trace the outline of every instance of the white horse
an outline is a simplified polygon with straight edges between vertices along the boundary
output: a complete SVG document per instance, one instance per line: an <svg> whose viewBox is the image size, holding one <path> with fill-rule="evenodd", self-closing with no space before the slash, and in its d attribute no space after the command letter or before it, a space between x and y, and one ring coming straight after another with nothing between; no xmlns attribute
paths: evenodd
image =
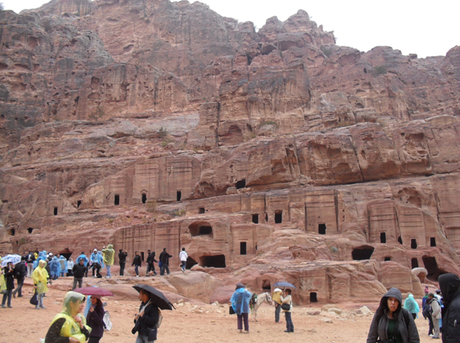
<svg viewBox="0 0 460 343"><path fill-rule="evenodd" d="M272 304L272 299L269 293L267 292L265 292L257 295L257 299L253 305L251 307L251 311L253 315L255 323L256 321L257 323L257 311L261 304L265 302L270 305Z"/></svg>

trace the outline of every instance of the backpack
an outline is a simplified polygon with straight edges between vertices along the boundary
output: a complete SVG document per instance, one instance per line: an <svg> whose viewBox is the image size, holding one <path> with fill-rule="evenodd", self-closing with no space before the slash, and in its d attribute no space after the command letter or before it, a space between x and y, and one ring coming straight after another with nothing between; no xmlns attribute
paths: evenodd
<svg viewBox="0 0 460 343"><path fill-rule="evenodd" d="M161 311L158 307L159 318L158 321L156 325L156 328L159 328L162 322L163 318L163 316Z"/></svg>
<svg viewBox="0 0 460 343"><path fill-rule="evenodd" d="M112 327L112 323L110 319L110 315L108 311L106 311L104 312L103 321L104 329L108 331L110 331Z"/></svg>
<svg viewBox="0 0 460 343"><path fill-rule="evenodd" d="M430 317L433 311L431 305L427 302L426 302L423 308L423 309L422 313L425 318L429 317L429 315Z"/></svg>
<svg viewBox="0 0 460 343"><path fill-rule="evenodd" d="M24 263L17 263L14 269L14 274L16 278L19 278L24 277L27 275L27 271L26 267Z"/></svg>

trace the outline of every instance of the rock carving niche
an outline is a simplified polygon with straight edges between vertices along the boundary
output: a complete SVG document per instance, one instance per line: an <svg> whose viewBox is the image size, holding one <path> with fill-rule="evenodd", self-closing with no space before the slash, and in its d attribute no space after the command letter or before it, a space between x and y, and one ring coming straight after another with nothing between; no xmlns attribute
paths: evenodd
<svg viewBox="0 0 460 343"><path fill-rule="evenodd" d="M259 214L252 214L252 222L256 224L260 223L259 222Z"/></svg>
<svg viewBox="0 0 460 343"><path fill-rule="evenodd" d="M182 195L181 191L176 191L176 201L180 201L181 199Z"/></svg>
<svg viewBox="0 0 460 343"><path fill-rule="evenodd" d="M54 207L53 209L53 213L55 216L58 215L58 207Z"/></svg>
<svg viewBox="0 0 460 343"><path fill-rule="evenodd" d="M120 205L120 196L119 194L115 194L114 197L114 205L116 206Z"/></svg>
<svg viewBox="0 0 460 343"><path fill-rule="evenodd" d="M204 214L205 212L205 208L204 207L200 207L198 211L198 214Z"/></svg>
<svg viewBox="0 0 460 343"><path fill-rule="evenodd" d="M322 235L325 235L326 233L326 228L327 230L326 224L322 223L324 224L318 224L318 233Z"/></svg>
<svg viewBox="0 0 460 343"><path fill-rule="evenodd" d="M425 268L428 272L427 278L432 281L437 281L439 276L447 272L438 268L436 258L434 257L428 256L424 255L426 256L422 256L422 258Z"/></svg>
<svg viewBox="0 0 460 343"><path fill-rule="evenodd" d="M247 253L247 242L240 242L240 255L246 255Z"/></svg>
<svg viewBox="0 0 460 343"><path fill-rule="evenodd" d="M385 232L381 232L380 235L380 243L386 243L386 234Z"/></svg>
<svg viewBox="0 0 460 343"><path fill-rule="evenodd" d="M142 193L141 196L141 200L144 205L147 201L147 195L146 193Z"/></svg>
<svg viewBox="0 0 460 343"><path fill-rule="evenodd" d="M317 293L315 292L310 292L310 303L314 303L318 302L317 295Z"/></svg>
<svg viewBox="0 0 460 343"><path fill-rule="evenodd" d="M306 232L313 232L321 234L326 234L325 231L327 227L330 232L335 232L338 230L337 225L337 221L335 197L334 194L308 194L306 198L305 217L306 215ZM320 233L320 229L324 229L324 233Z"/></svg>
<svg viewBox="0 0 460 343"><path fill-rule="evenodd" d="M244 179L237 181L235 184L236 189L241 189L246 187L246 180Z"/></svg>
<svg viewBox="0 0 460 343"><path fill-rule="evenodd" d="M33 228L29 227L27 230L30 235L33 231Z"/></svg>
<svg viewBox="0 0 460 343"><path fill-rule="evenodd" d="M436 238L434 237L430 237L430 246L432 247L436 247Z"/></svg>
<svg viewBox="0 0 460 343"><path fill-rule="evenodd" d="M416 239L411 239L411 249L417 249L417 243Z"/></svg>
<svg viewBox="0 0 460 343"><path fill-rule="evenodd" d="M82 202L82 200L78 200L77 203L77 208L79 208L81 206Z"/></svg>
<svg viewBox="0 0 460 343"><path fill-rule="evenodd" d="M283 211L282 210L279 210L275 211L275 223L277 224L282 223L282 215Z"/></svg>
<svg viewBox="0 0 460 343"><path fill-rule="evenodd" d="M352 256L353 260L366 260L370 259L374 251L374 247L366 245L355 248L352 252Z"/></svg>
<svg viewBox="0 0 460 343"><path fill-rule="evenodd" d="M203 267L226 268L225 259L225 255L215 255L213 256L201 256L199 259L199 265Z"/></svg>
<svg viewBox="0 0 460 343"><path fill-rule="evenodd" d="M384 261L391 261L391 257L387 256L385 258L384 256Z"/></svg>
<svg viewBox="0 0 460 343"><path fill-rule="evenodd" d="M417 268L419 267L418 260L417 258L412 258L411 261L411 267L412 269Z"/></svg>
<svg viewBox="0 0 460 343"><path fill-rule="evenodd" d="M198 221L200 222L195 222L190 225L189 228L190 233L192 237L201 236L208 236L212 237L213 235L212 227L210 223L208 222L202 221Z"/></svg>
<svg viewBox="0 0 460 343"><path fill-rule="evenodd" d="M263 280L262 287L263 291L266 292L270 292L271 290L271 284L270 280Z"/></svg>

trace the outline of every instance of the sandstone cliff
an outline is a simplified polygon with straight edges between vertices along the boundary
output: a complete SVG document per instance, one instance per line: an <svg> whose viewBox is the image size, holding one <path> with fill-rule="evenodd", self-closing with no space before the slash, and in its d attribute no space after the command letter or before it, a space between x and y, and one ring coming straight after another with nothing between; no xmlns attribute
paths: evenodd
<svg viewBox="0 0 460 343"><path fill-rule="evenodd" d="M0 125L0 197L1 203L0 252L23 252L43 248L55 252L67 247L85 251L110 243L131 252L168 249L174 256L172 265L176 268L180 248L185 246L190 256L188 267L215 275L227 283L246 281L254 291L268 290L280 278L297 284L296 301L337 302L351 297L377 297L385 287L395 286L406 292L421 293L421 281L433 281L443 272L459 273L460 233L460 135L460 47L454 47L444 56L420 59L383 46L364 52L336 45L333 34L322 29L301 9L284 23L273 17L257 32L251 22L242 23L219 15L200 2L157 0L112 1L54 0L40 8L16 14L10 11L0 11ZM213 290L218 299L225 288L214 283ZM410 272L424 266L425 272Z"/></svg>

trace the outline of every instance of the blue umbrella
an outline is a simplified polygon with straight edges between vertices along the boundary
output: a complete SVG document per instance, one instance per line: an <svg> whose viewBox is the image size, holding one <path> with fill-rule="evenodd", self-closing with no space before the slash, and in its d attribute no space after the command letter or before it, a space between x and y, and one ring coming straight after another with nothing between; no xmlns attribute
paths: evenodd
<svg viewBox="0 0 460 343"><path fill-rule="evenodd" d="M16 254L11 254L4 256L1 263L1 267L6 267L7 263L12 262L13 264L14 265L20 262L21 260L21 256Z"/></svg>
<svg viewBox="0 0 460 343"><path fill-rule="evenodd" d="M284 281L280 281L282 282L278 282L273 285L273 287L277 287L290 288L297 288L292 284L291 283Z"/></svg>

